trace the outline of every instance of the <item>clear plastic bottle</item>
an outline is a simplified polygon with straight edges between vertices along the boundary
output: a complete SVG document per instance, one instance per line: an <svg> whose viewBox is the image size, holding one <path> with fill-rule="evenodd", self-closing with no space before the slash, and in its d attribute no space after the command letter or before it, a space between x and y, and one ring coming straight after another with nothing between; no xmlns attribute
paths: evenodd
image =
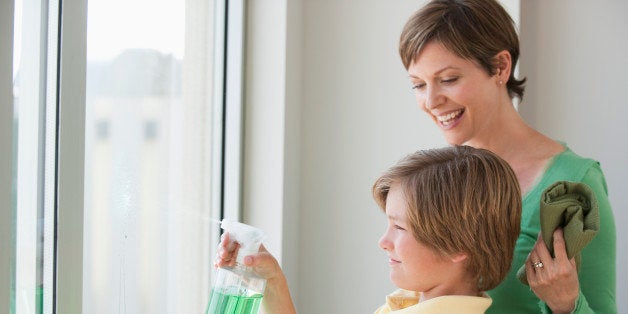
<svg viewBox="0 0 628 314"><path fill-rule="evenodd" d="M244 266L243 260L245 256L257 253L265 235L260 229L241 223L223 220L220 225L225 231L229 233L230 239L240 244L235 266L233 267L218 268L213 278L214 283L212 289L209 302L206 310L206 314L257 314L259 310L263 295L266 283L265 279L258 276L248 267Z"/></svg>

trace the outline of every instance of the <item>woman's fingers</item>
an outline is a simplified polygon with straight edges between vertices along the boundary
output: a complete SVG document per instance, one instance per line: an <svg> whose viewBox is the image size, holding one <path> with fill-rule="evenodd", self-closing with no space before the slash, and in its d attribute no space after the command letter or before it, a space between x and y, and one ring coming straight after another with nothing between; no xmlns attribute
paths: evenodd
<svg viewBox="0 0 628 314"><path fill-rule="evenodd" d="M532 251L535 255L536 253L537 260L534 260L531 262L544 263L544 266L550 263L553 259L542 237L541 233L539 233L537 240L534 247Z"/></svg>
<svg viewBox="0 0 628 314"><path fill-rule="evenodd" d="M563 229L559 228L554 231L553 236L554 253L555 257L558 261L565 261L569 259L566 250L566 245L565 243Z"/></svg>
<svg viewBox="0 0 628 314"><path fill-rule="evenodd" d="M527 277L530 287L536 295L555 311L569 311L572 309L579 292L579 284L574 259L569 260L567 257L564 239L562 230L559 229L554 232L553 237L554 252L555 258L552 257L540 234L532 250L526 263L526 267Z"/></svg>
<svg viewBox="0 0 628 314"><path fill-rule="evenodd" d="M538 257L532 255L532 251L531 253L529 253L525 263L526 275L529 284L533 279L534 281L534 277L536 270L535 264L538 259Z"/></svg>

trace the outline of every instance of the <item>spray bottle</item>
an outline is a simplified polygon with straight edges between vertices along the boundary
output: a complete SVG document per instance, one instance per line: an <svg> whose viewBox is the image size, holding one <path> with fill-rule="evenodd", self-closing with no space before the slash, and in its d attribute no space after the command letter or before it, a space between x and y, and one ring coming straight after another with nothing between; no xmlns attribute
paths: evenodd
<svg viewBox="0 0 628 314"><path fill-rule="evenodd" d="M264 233L260 229L241 223L222 219L221 228L228 232L231 240L237 242L240 246L236 260L235 266L231 267L217 268L214 277L214 282L208 306L206 310L206 314L257 314L261 303L266 283L266 280L256 275L251 268L244 266L243 260L245 256L255 254L259 251L260 246L265 237Z"/></svg>

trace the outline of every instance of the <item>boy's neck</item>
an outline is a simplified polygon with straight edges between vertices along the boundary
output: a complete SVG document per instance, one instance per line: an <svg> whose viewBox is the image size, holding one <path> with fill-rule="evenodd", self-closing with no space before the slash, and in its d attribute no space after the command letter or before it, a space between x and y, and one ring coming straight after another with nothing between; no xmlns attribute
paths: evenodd
<svg viewBox="0 0 628 314"><path fill-rule="evenodd" d="M442 296L481 296L482 293L477 286L477 284L472 281L459 281L460 284L455 286L442 286L433 288L429 291L421 292L420 302L428 300L434 298Z"/></svg>

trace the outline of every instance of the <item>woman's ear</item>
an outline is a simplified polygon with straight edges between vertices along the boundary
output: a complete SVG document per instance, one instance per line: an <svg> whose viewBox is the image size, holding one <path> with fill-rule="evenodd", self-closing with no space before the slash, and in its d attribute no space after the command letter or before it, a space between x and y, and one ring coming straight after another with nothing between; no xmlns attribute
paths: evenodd
<svg viewBox="0 0 628 314"><path fill-rule="evenodd" d="M498 81L500 81L504 83L508 81L510 74L512 70L512 61L510 53L506 50L503 50L496 54L494 59L495 63L495 75Z"/></svg>

